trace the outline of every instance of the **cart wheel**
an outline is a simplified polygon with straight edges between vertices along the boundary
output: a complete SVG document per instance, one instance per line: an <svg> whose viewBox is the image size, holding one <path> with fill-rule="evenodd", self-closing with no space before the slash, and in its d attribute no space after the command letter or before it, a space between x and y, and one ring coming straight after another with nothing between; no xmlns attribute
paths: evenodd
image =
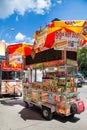
<svg viewBox="0 0 87 130"><path fill-rule="evenodd" d="M74 114L76 114L78 110L77 111L77 106L74 102L71 106L71 110L70 111L72 116L74 116Z"/></svg>
<svg viewBox="0 0 87 130"><path fill-rule="evenodd" d="M25 103L25 107L28 108L29 108L29 104L28 103L24 101Z"/></svg>
<svg viewBox="0 0 87 130"><path fill-rule="evenodd" d="M46 107L43 107L42 109L42 113L43 117L47 120L51 120L53 115L54 114L52 114L50 109Z"/></svg>

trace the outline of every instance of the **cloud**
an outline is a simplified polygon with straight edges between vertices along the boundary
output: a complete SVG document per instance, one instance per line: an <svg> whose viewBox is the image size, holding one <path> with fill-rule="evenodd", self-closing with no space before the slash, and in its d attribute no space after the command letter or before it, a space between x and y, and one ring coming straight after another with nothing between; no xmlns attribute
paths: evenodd
<svg viewBox="0 0 87 130"><path fill-rule="evenodd" d="M62 3L62 0L57 0L57 3L60 4Z"/></svg>
<svg viewBox="0 0 87 130"><path fill-rule="evenodd" d="M15 40L18 41L24 40L26 36L19 32L15 37Z"/></svg>
<svg viewBox="0 0 87 130"><path fill-rule="evenodd" d="M47 11L50 9L51 5L51 0L37 0L36 4L35 11L37 14L44 14L46 10Z"/></svg>
<svg viewBox="0 0 87 130"><path fill-rule="evenodd" d="M34 39L30 38L32 37L28 37L25 39L25 43L26 42L33 44L34 43Z"/></svg>
<svg viewBox="0 0 87 130"><path fill-rule="evenodd" d="M19 21L19 19L17 15L16 17L16 21Z"/></svg>
<svg viewBox="0 0 87 130"><path fill-rule="evenodd" d="M30 43L34 43L34 39L31 38L26 36L23 34L19 32L18 32L16 36L15 37L15 42L25 42Z"/></svg>
<svg viewBox="0 0 87 130"><path fill-rule="evenodd" d="M8 17L13 14L14 14L15 11L17 14L24 15L26 11L27 12L35 12L37 14L45 14L48 10L49 12L49 8L50 9L52 4L51 1L52 0L4 0L0 1L0 18L4 19Z"/></svg>

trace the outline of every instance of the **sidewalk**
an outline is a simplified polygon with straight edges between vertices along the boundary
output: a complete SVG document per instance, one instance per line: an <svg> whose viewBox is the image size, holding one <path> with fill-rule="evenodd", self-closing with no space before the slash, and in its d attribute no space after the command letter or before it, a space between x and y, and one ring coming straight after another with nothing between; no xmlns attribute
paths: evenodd
<svg viewBox="0 0 87 130"><path fill-rule="evenodd" d="M4 98L0 98L0 104L3 102L15 101L16 100L23 100L23 97L2 97Z"/></svg>
<svg viewBox="0 0 87 130"><path fill-rule="evenodd" d="M86 86L87 84L87 78L85 78L84 83Z"/></svg>

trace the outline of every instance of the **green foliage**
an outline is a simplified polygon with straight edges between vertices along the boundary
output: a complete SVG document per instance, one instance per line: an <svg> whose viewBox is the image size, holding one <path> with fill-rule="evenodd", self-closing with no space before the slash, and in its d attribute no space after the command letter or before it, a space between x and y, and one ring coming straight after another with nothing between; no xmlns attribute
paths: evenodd
<svg viewBox="0 0 87 130"><path fill-rule="evenodd" d="M82 73L87 77L87 46L85 46L83 47L78 49L77 51L77 55L78 67L78 71Z"/></svg>

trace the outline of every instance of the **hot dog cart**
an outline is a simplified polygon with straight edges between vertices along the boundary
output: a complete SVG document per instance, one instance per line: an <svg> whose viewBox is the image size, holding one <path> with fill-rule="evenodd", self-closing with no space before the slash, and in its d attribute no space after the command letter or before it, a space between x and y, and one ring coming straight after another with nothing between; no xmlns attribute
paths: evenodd
<svg viewBox="0 0 87 130"><path fill-rule="evenodd" d="M6 65L6 61L4 59L2 62L2 66L1 69L2 67L1 81L1 89L0 94L4 96L6 95L10 95L21 96L22 94L22 65L20 64L21 65L9 66Z"/></svg>
<svg viewBox="0 0 87 130"><path fill-rule="evenodd" d="M74 78L74 73L76 73L78 69L77 58L77 47L80 46L79 39L81 40L78 33L73 32L69 30L67 32L65 31L61 31L60 29L55 31L52 30L53 25L49 25L48 29L47 27L46 27L41 30L38 31L34 34L35 38L35 42L32 51L31 55L25 57L25 69L23 73L23 99L27 107L30 103L39 106L42 110L42 114L45 119L52 119L53 114L56 113L62 116L74 116L75 114L79 114L85 110L84 102L78 97L79 93L77 90L76 84ZM56 24L62 24L68 26L66 21L57 21L58 23ZM76 26L78 22L74 21ZM56 20L54 22L50 24L55 24ZM72 22L71 23L69 26L71 26Z"/></svg>

